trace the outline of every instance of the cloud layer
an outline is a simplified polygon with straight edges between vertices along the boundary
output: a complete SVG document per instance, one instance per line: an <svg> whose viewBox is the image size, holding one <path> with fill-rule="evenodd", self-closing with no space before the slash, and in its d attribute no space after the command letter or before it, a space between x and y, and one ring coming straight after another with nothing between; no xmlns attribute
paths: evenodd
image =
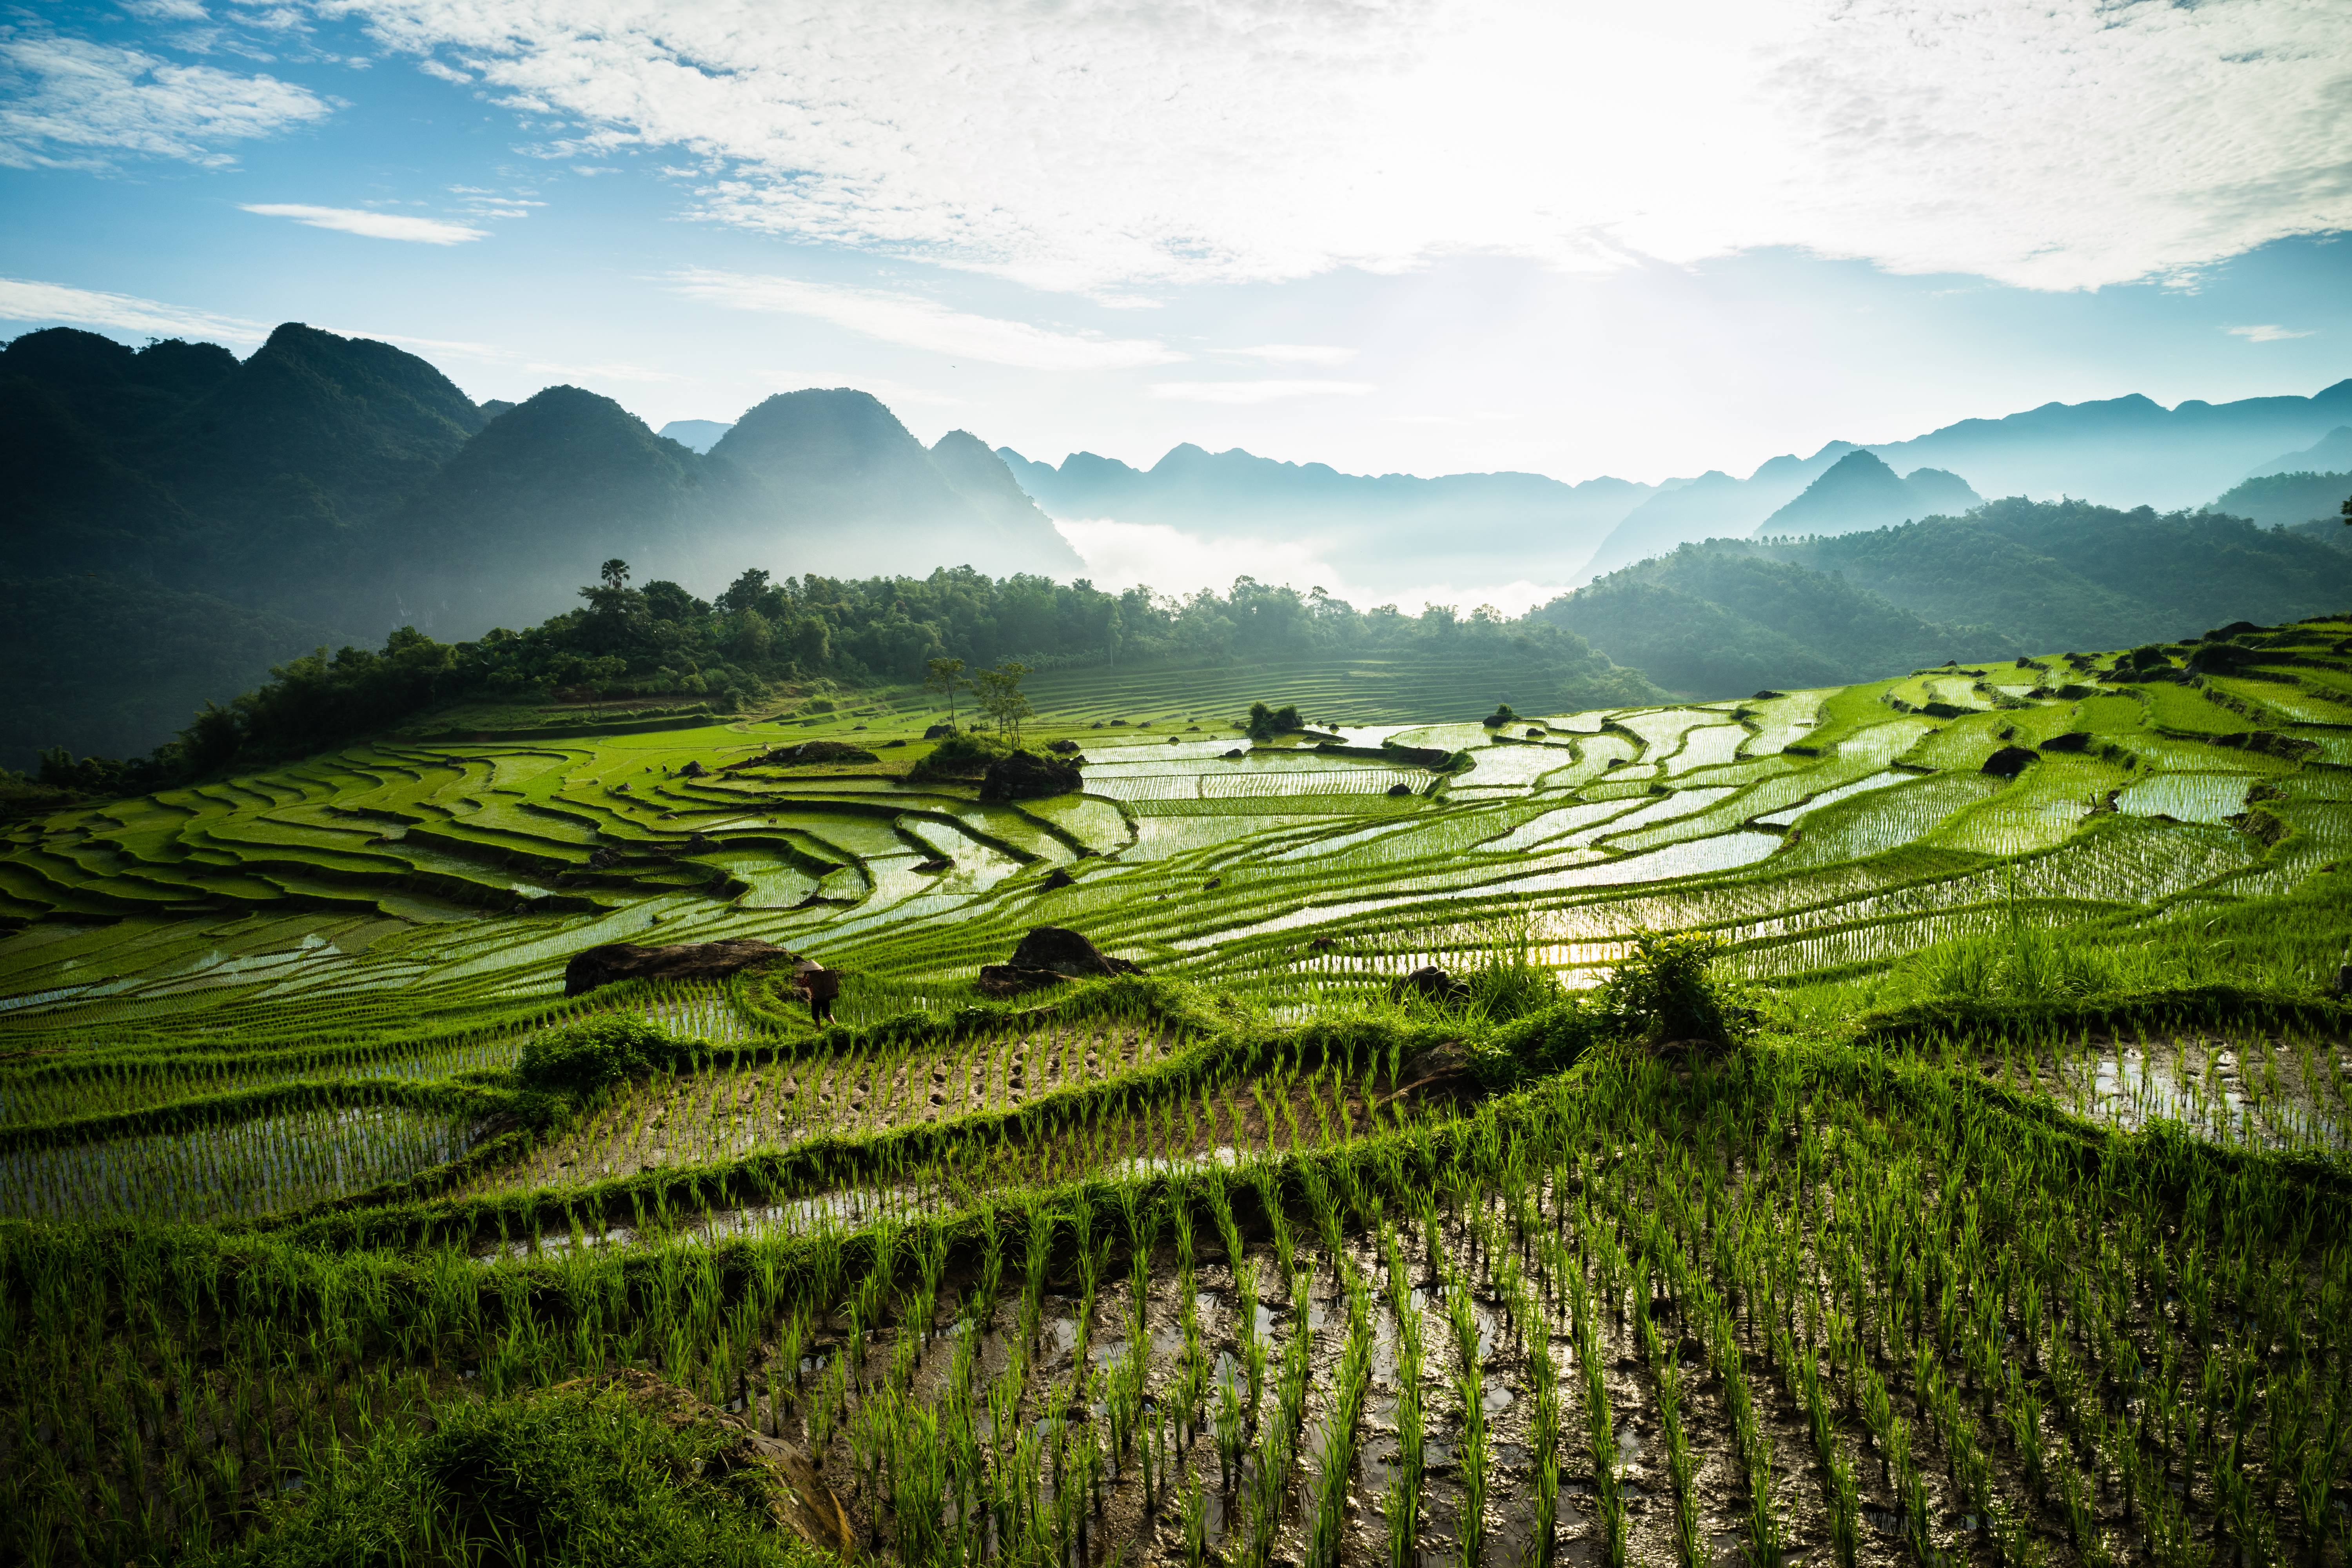
<svg viewBox="0 0 2352 1568"><path fill-rule="evenodd" d="M103 169L126 157L160 157L216 167L235 161L221 144L270 134L323 118L331 110L328 102L303 87L264 74L242 75L207 66L179 64L137 50L35 30L0 29L0 164L20 167Z"/></svg>
<svg viewBox="0 0 2352 1568"><path fill-rule="evenodd" d="M1173 363L1186 356L1152 341L1110 339L955 310L920 295L818 284L788 278L690 268L671 275L673 289L688 297L740 310L808 316L888 342L982 362L1027 368L1063 371L1132 368Z"/></svg>
<svg viewBox="0 0 2352 1568"><path fill-rule="evenodd" d="M227 343L257 343L267 337L270 329L263 324L134 297L34 280L0 278L0 321L68 323L162 336L195 338Z"/></svg>
<svg viewBox="0 0 2352 1568"><path fill-rule="evenodd" d="M488 231L463 224L419 216L365 210L291 204L244 204L241 210L257 215L288 218L306 226L371 237L445 246L483 238Z"/></svg>
<svg viewBox="0 0 2352 1568"><path fill-rule="evenodd" d="M2221 0L2193 6L2094 0L1694 0L1671 7L1567 7L1544 0L907 0L889 17L824 0L325 0L321 9L363 18L383 43L472 79L527 115L551 151L587 155L628 146L682 150L698 163L697 210L719 221L993 270L1044 287L1108 293L1138 286L1298 278L1341 266L1404 268L1437 253L1506 252L1571 268L1609 268L1633 253L1680 262L1784 245L1912 272L1965 271L2035 288L2073 288L2179 272L2284 236L2352 226L2352 95L2343 91L2341 0Z"/></svg>

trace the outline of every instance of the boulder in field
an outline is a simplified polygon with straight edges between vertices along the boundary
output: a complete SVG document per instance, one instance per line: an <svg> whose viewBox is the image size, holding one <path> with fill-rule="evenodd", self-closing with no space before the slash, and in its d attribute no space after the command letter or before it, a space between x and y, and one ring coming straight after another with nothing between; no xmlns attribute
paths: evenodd
<svg viewBox="0 0 2352 1568"><path fill-rule="evenodd" d="M627 943L609 943L585 950L572 957L565 970L565 996L576 996L610 984L631 979L721 979L761 965L795 960L794 952L761 940L748 938L702 943L654 946Z"/></svg>
<svg viewBox="0 0 2352 1568"><path fill-rule="evenodd" d="M1390 786L1386 793L1389 797L1410 797L1413 793L1412 788L1406 784L1400 783Z"/></svg>
<svg viewBox="0 0 2352 1568"><path fill-rule="evenodd" d="M2006 779L2014 779L2031 763L2036 760L2036 752L2022 747L2010 745L2001 747L1990 754L1982 765L1981 772L1987 774Z"/></svg>
<svg viewBox="0 0 2352 1568"><path fill-rule="evenodd" d="M1074 885L1076 879L1070 875L1066 869L1057 867L1048 872L1041 882L1042 888L1049 890L1057 889Z"/></svg>
<svg viewBox="0 0 2352 1568"><path fill-rule="evenodd" d="M985 995L1003 997L1074 979L1096 978L1139 972L1134 963L1101 953L1083 934L1066 928L1041 926L1029 931L1006 963L982 966L978 986Z"/></svg>
<svg viewBox="0 0 2352 1568"><path fill-rule="evenodd" d="M1393 981L1390 988L1391 1002L1402 1002L1412 996L1440 1002L1455 1002L1466 997L1470 992L1467 984L1451 975L1440 966L1429 965L1415 970Z"/></svg>
<svg viewBox="0 0 2352 1568"><path fill-rule="evenodd" d="M2071 731L2058 735L2041 742L2039 750L2047 752L2082 752L2086 751L2093 738L2089 732Z"/></svg>
<svg viewBox="0 0 2352 1568"><path fill-rule="evenodd" d="M926 728L922 739L929 741L940 740L957 733L956 726L947 723L934 723Z"/></svg>

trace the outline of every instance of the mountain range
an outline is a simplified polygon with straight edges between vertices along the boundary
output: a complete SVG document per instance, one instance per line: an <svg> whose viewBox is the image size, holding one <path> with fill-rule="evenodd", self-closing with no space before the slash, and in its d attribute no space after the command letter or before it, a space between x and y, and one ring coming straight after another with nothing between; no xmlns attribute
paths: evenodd
<svg viewBox="0 0 2352 1568"><path fill-rule="evenodd" d="M606 556L708 595L749 566L782 575L923 574L941 565L1069 579L1084 568L1052 519L1165 523L1204 540L1300 540L1326 549L1349 586L1402 595L1431 585L1600 580L1546 612L1676 689L1706 689L1725 668L1661 642L1660 618L1681 615L1681 643L1750 650L1741 669L1788 667L1758 684L1852 678L1979 626L2028 643L2062 625L2106 646L2194 621L2201 609L2107 583L2096 561L2055 578L2024 536L1988 534L1979 494L2063 492L2172 505L2220 495L2224 510L2290 526L2333 514L2352 468L2352 380L2313 395L2162 407L2142 397L2042 408L1871 447L1843 441L1766 462L1743 479L1720 471L1652 485L1605 477L1571 484L1531 473L1370 476L1181 444L1146 470L1084 451L1050 466L955 430L926 447L876 398L850 388L808 389L771 397L733 421L675 421L659 434L608 397L561 385L520 402L474 402L427 361L390 345L288 323L245 360L215 344L164 341L138 349L68 328L33 332L0 348L0 574L15 613L0 626L0 764L21 766L45 743L124 755L154 745L199 705L252 687L270 664L324 643L373 644L403 624L453 640L564 612ZM2322 529L2306 561L2217 533L2166 539L2150 570L2195 573L2248 600L2214 618L2280 619L2346 551ZM2135 511L2121 531L2060 509L2066 524L2126 553L2180 521ZM2018 575L2070 585L2079 615L2004 600ZM1933 593L1896 568L1916 557L1945 574ZM2207 554L2246 569L2206 571Z"/></svg>
<svg viewBox="0 0 2352 1568"><path fill-rule="evenodd" d="M2309 396L2261 397L2218 405L2191 400L2168 409L2143 396L2045 405L1999 419L1968 419L1907 440L1864 445L1836 439L1808 456L1777 456L1740 479L1720 469L1652 485L1603 477L1572 484L1529 473L1350 476L1321 464L1279 462L1236 448L1216 453L1181 444L1147 469L1081 450L1053 465L1000 447L1008 468L1052 518L1165 524L1204 538L1267 538L1312 545L1354 586L1383 594L1454 582L1583 582L1696 540L1883 526L1973 506L1980 493L2180 509L2209 500L2281 453L2309 446L2352 418L2352 379ZM1857 450L1878 459L1884 477L1859 467L1841 473L1828 492L1803 502L1810 489Z"/></svg>
<svg viewBox="0 0 2352 1568"><path fill-rule="evenodd" d="M1323 464L1276 461L1236 449L1213 454L1190 442L1174 447L1148 470L1088 452L1072 453L1057 466L1031 460L1008 447L997 450L1011 473L1052 518L1168 525L1209 539L1307 540L1327 550L1351 585L1379 593L1407 592L1433 584L1548 580L1565 564L1584 560L1605 534L1658 488L1604 476L1574 485L1537 474L1510 472L1423 477L1348 475Z"/></svg>

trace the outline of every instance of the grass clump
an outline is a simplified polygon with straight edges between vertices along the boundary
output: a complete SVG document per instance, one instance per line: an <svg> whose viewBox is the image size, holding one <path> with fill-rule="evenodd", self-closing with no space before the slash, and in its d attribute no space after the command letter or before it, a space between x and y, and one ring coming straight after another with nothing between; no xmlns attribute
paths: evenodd
<svg viewBox="0 0 2352 1568"><path fill-rule="evenodd" d="M454 1399L438 1405L432 1432L391 1432L330 1462L313 1490L264 1509L262 1530L240 1547L203 1560L220 1568L371 1568L562 1563L585 1568L772 1568L825 1558L772 1525L764 1471L729 1463L740 1438L711 1423L674 1424L634 1405L619 1389L574 1385L499 1401Z"/></svg>
<svg viewBox="0 0 2352 1568"><path fill-rule="evenodd" d="M910 781L969 780L984 773L991 763L1009 755L1016 749L1008 742L988 734L970 731L959 731L942 738L934 748L913 765L908 775Z"/></svg>
<svg viewBox="0 0 2352 1568"><path fill-rule="evenodd" d="M640 1073L675 1068L687 1059L686 1045L659 1026L644 1018L620 1015L604 1015L564 1026L536 1037L524 1046L515 1073L522 1088L583 1097Z"/></svg>

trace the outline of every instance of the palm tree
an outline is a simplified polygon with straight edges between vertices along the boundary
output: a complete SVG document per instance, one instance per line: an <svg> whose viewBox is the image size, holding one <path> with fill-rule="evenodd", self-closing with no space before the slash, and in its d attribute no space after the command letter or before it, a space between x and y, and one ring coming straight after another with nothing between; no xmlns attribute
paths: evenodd
<svg viewBox="0 0 2352 1568"><path fill-rule="evenodd" d="M609 589L619 590L626 587L630 570L628 563L624 560L616 557L604 560L600 568L600 574L605 586Z"/></svg>

